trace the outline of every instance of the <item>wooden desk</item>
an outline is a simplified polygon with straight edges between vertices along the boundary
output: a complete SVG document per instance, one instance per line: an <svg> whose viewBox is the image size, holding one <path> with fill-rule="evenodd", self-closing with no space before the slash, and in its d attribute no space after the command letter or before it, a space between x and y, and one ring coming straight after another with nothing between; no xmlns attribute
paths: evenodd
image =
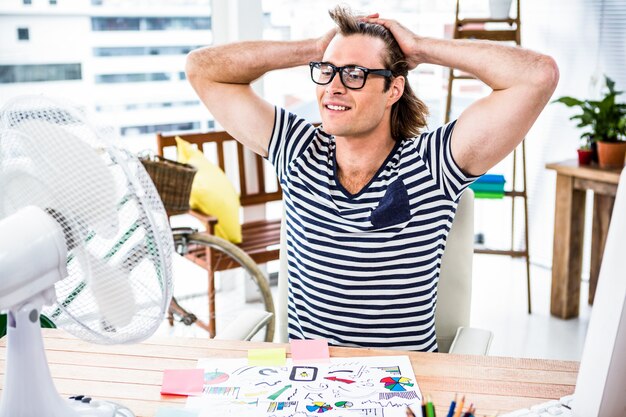
<svg viewBox="0 0 626 417"><path fill-rule="evenodd" d="M140 417L153 417L158 408L164 406L184 407L185 397L161 396L162 370L167 369L196 368L197 359L212 357L230 358L247 357L247 350L251 348L275 347L280 345L257 342L233 342L204 339L156 338L134 345L102 346L81 341L60 330L44 330L44 342L51 371L57 388L63 396L86 394L92 397L120 402L132 409ZM409 355L421 391L432 396L438 415L445 415L455 393L466 393L467 403L473 402L478 408L477 415L483 416L525 407L573 393L578 369L577 362L458 355L343 348L330 348L331 357ZM0 340L0 370L3 375L6 368L6 337Z"/></svg>
<svg viewBox="0 0 626 417"><path fill-rule="evenodd" d="M589 295L589 304L593 303L602 257L621 169L601 169L597 166L579 166L576 159L562 162L546 164L546 168L557 171L553 250L551 300L551 314L564 319L577 317L579 313L580 287L583 247L586 191L591 189L594 193Z"/></svg>

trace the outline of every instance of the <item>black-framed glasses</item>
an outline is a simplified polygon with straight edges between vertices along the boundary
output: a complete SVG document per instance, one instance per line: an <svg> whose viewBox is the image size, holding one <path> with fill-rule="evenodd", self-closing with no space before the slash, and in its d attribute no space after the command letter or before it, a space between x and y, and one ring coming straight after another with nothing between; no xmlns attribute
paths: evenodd
<svg viewBox="0 0 626 417"><path fill-rule="evenodd" d="M385 69L371 69L355 65L349 65L338 67L330 63L324 62L310 62L311 78L314 83L321 85L326 85L330 83L338 72L340 73L340 79L343 85L349 89L360 89L364 87L367 78L369 74L373 74L382 76L388 78L392 78L392 71Z"/></svg>

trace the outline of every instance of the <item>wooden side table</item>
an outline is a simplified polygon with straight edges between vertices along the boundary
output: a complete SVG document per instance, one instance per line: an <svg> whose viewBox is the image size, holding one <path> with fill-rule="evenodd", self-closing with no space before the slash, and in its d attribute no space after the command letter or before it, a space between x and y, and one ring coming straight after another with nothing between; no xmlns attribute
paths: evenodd
<svg viewBox="0 0 626 417"><path fill-rule="evenodd" d="M545 168L557 171L552 271L551 302L551 314L564 319L577 317L579 313L580 285L582 267L586 190L594 191L589 294L589 304L593 303L605 243L621 170L617 169L601 169L597 165L579 166L575 159L561 162L547 164Z"/></svg>

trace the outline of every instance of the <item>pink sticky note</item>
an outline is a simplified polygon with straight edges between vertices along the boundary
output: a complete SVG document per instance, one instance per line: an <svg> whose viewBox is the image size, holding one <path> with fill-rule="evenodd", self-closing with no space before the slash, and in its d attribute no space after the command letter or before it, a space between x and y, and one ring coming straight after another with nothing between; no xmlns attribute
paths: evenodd
<svg viewBox="0 0 626 417"><path fill-rule="evenodd" d="M204 371L201 369L187 369L183 370L164 370L163 377L163 381L161 390L161 394L180 395L186 396L191 395L199 395L202 393L204 381Z"/></svg>
<svg viewBox="0 0 626 417"><path fill-rule="evenodd" d="M299 362L329 362L329 349L327 340L323 339L316 339L312 340L290 340L291 352L291 357L294 363Z"/></svg>

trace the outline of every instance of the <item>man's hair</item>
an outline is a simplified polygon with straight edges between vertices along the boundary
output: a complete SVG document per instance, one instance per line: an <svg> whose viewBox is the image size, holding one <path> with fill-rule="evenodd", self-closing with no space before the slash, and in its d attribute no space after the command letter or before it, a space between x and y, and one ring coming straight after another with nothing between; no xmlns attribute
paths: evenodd
<svg viewBox="0 0 626 417"><path fill-rule="evenodd" d="M328 12L337 25L339 34L346 36L359 34L381 39L385 44L386 54L382 57L385 68L390 70L394 77L403 76L406 80L403 94L399 100L393 104L391 111L391 133L393 138L397 140L417 136L426 125L426 117L428 113L428 108L414 93L408 81L408 63L399 45L389 30L381 25L364 22L360 22L349 8L342 6L337 6ZM385 93L390 87L391 81L388 77L385 81Z"/></svg>

